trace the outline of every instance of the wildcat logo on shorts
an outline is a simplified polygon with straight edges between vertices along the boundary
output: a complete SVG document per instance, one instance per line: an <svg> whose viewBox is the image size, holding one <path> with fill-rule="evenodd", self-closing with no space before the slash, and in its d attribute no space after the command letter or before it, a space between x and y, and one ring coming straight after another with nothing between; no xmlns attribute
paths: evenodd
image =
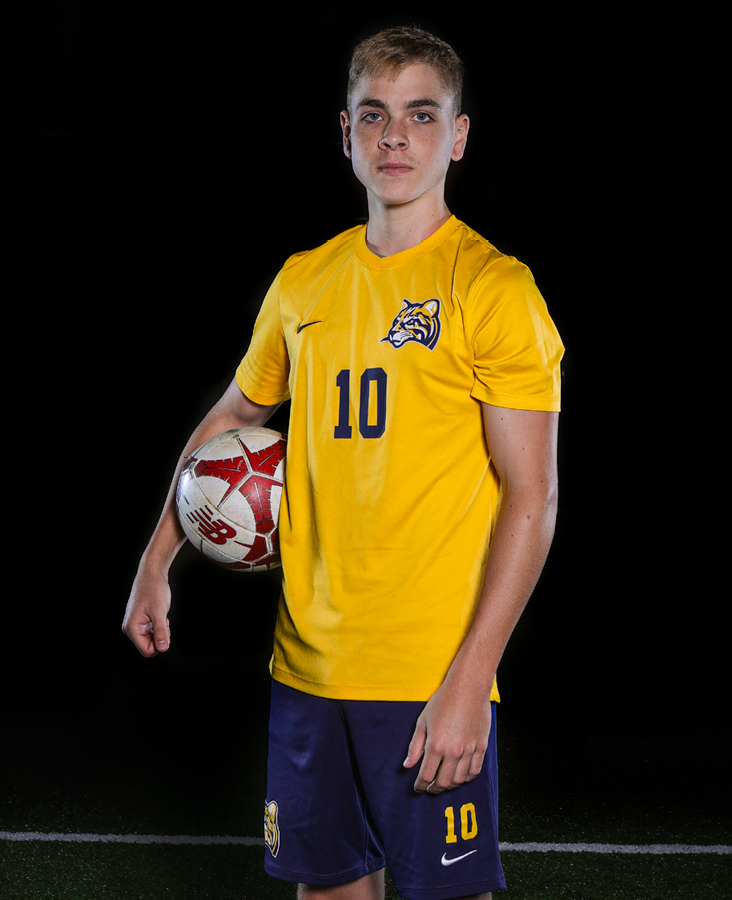
<svg viewBox="0 0 732 900"><path fill-rule="evenodd" d="M273 857L277 857L280 847L280 832L278 822L278 806L276 801L265 801L264 826L264 832L265 842Z"/></svg>
<svg viewBox="0 0 732 900"><path fill-rule="evenodd" d="M432 298L423 303L411 303L404 298L400 311L394 319L387 335L380 342L387 341L398 349L408 342L416 342L433 351L441 335L440 302L437 298Z"/></svg>

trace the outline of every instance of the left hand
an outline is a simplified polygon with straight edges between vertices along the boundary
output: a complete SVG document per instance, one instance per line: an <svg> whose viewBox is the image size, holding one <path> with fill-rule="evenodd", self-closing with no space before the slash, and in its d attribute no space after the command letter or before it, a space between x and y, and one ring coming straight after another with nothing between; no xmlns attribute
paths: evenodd
<svg viewBox="0 0 732 900"><path fill-rule="evenodd" d="M472 780L480 773L487 748L492 716L489 690L487 695L474 686L452 681L449 676L428 702L417 722L404 765L407 769L412 768L423 758L414 787L415 791L438 794Z"/></svg>

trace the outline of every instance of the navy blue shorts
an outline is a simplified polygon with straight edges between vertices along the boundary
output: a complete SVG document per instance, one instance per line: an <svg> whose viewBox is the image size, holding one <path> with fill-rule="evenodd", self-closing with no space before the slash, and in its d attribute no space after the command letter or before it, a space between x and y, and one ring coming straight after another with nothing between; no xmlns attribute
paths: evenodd
<svg viewBox="0 0 732 900"><path fill-rule="evenodd" d="M439 795L417 794L413 787L420 765L406 771L402 766L423 702L337 701L311 696L273 681L265 827L267 873L279 879L319 886L347 883L387 866L400 894L406 900L447 900L505 888L498 846L496 731L495 704L489 746L481 774L473 781Z"/></svg>

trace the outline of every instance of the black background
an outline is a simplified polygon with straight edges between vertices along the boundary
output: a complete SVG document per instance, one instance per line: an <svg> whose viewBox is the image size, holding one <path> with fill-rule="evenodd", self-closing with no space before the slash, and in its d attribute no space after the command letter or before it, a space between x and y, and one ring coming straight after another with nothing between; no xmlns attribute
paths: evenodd
<svg viewBox="0 0 732 900"><path fill-rule="evenodd" d="M3 114L7 237L4 242L6 465L6 712L15 722L36 720L68 710L118 709L121 719L163 721L173 708L214 708L239 717L266 702L266 668L277 589L277 575L239 576L217 570L185 548L174 570L174 644L167 658L144 662L119 631L129 586L163 500L181 444L234 374L264 292L285 258L365 219L365 200L341 151L339 122L348 57L356 41L384 25L416 22L450 41L467 63L465 108L472 120L467 156L450 173L447 202L454 213L533 270L566 344L560 457L561 501L556 540L543 578L507 652L501 673L504 697L537 723L551 719L556 700L575 723L612 724L622 707L624 726L641 731L700 725L726 735L725 599L716 573L722 533L696 506L705 478L699 438L709 439L708 426L690 416L690 379L677 350L685 338L686 297L664 252L658 226L682 219L677 186L668 194L656 168L669 128L671 81L684 84L683 60L672 71L647 68L647 43L664 25L639 21L632 32L595 11L583 21L557 7L513 4L484 18L466 12L416 16L410 6L393 6L388 17L318 5L289 11L206 5L79 2L56 3L12 28L9 100Z"/></svg>

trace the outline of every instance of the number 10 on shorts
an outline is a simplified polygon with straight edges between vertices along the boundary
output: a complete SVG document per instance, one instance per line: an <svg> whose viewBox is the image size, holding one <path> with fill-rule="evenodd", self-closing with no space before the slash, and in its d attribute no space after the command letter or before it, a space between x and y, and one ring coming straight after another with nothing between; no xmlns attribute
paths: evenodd
<svg viewBox="0 0 732 900"><path fill-rule="evenodd" d="M478 834L478 830L475 806L473 803L467 803L460 807L460 823L461 839L468 840L475 838ZM447 822L447 830L446 843L451 844L457 842L455 814L454 808L451 806L445 809L445 815Z"/></svg>

